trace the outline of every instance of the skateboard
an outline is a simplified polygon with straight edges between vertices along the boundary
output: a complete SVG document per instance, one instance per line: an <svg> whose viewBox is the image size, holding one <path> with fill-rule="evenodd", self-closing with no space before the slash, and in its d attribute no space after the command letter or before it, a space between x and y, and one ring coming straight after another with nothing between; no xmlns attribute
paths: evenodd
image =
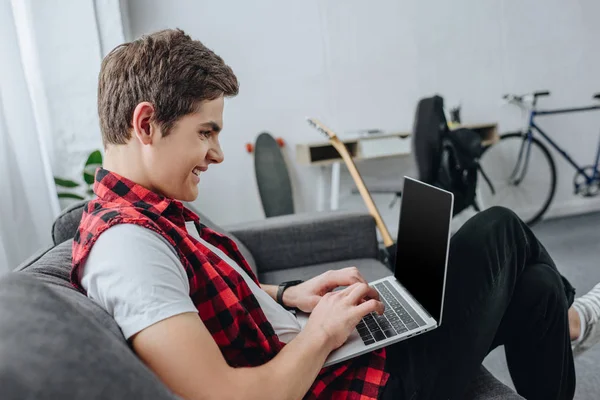
<svg viewBox="0 0 600 400"><path fill-rule="evenodd" d="M281 149L285 144L282 138L275 138L267 132L263 132L258 136L254 145L248 143L246 146L247 151L254 154L254 163L256 180L263 209L267 218L294 213L293 192L287 166L284 158Z"/></svg>

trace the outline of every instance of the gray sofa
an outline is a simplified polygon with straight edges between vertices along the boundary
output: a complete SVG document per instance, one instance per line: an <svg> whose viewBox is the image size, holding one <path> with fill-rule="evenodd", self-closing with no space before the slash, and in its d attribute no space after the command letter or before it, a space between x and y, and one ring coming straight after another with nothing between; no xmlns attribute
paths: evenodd
<svg viewBox="0 0 600 400"><path fill-rule="evenodd" d="M72 240L81 216L83 204L79 203L66 210L56 221L53 227L54 246L37 254L11 272L0 277L0 398L6 400L21 399L177 399L132 352L113 319L101 308L71 287L69 280ZM376 259L378 253L374 220L366 214L338 212L306 214L280 217L235 227L225 231L202 216L203 222L215 229L233 236L263 283L276 283L295 278L306 279L327 270L352 265L357 266L369 281L390 274L388 269ZM494 378L483 367L469 389L468 399L522 399L517 394Z"/></svg>

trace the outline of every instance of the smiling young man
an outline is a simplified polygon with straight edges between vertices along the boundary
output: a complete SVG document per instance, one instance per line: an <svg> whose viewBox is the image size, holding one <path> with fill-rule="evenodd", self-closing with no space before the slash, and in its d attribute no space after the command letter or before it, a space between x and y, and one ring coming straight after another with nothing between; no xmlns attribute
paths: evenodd
<svg viewBox="0 0 600 400"><path fill-rule="evenodd" d="M510 211L498 208L482 212L468 222L451 240L444 324L434 332L322 369L329 352L342 345L364 314L384 311L377 294L354 267L331 271L285 290L279 304L276 286L260 285L233 242L208 228L180 202L196 200L199 182L210 166L224 161L218 138L223 127L224 98L238 94L238 79L220 57L179 30L165 30L117 47L103 61L99 79L98 106L105 151L105 167L97 171L94 189L98 197L88 203L74 241L72 283L103 307L116 321L135 352L173 392L186 399L371 399L460 398L488 351L504 343L516 389L529 399L568 399L573 397L575 380L570 342L568 307L574 293L533 233ZM304 330L284 305L312 313Z"/></svg>

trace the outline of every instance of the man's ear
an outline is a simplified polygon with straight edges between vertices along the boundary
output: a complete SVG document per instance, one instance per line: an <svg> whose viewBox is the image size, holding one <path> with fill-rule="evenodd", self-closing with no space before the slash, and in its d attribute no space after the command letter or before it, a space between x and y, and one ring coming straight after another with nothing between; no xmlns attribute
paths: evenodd
<svg viewBox="0 0 600 400"><path fill-rule="evenodd" d="M151 144L154 136L157 136L156 128L152 122L155 111L154 106L148 102L141 102L134 108L132 123L133 131L133 135L142 145Z"/></svg>

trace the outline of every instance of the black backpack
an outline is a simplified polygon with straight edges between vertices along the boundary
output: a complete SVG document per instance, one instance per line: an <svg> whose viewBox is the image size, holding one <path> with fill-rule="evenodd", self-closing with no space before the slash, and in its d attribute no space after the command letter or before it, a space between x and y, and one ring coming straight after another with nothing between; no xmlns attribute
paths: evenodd
<svg viewBox="0 0 600 400"><path fill-rule="evenodd" d="M480 135L472 130L463 128L457 130L445 132L442 136L441 141L442 145L441 150L439 167L434 185L443 189L450 191L454 194L454 216L465 209L472 206L475 210L480 211L476 201L476 193L478 172L481 168L479 164L479 159L483 150Z"/></svg>
<svg viewBox="0 0 600 400"><path fill-rule="evenodd" d="M454 205L453 216L471 206L480 211L476 201L476 194L478 171L482 171L482 176L489 181L479 165L479 159L483 150L480 135L473 131L465 128L449 131L443 108L443 98L437 95L419 101L415 118L413 146L416 160L419 171L419 180L441 188L454 194Z"/></svg>

